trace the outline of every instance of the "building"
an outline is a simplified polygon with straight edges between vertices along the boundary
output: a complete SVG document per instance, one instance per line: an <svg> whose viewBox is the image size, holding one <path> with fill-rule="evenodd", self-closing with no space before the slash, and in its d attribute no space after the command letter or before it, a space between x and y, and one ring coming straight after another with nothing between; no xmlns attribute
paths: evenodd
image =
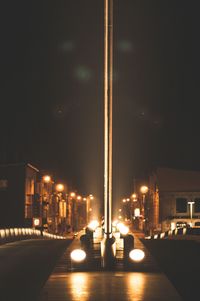
<svg viewBox="0 0 200 301"><path fill-rule="evenodd" d="M188 171L166 168L159 168L149 176L149 186L147 208L146 215L148 218L149 227L151 231L151 233L159 231L164 231L170 229L174 229L177 222L185 222L191 226L194 226L195 222L200 222L200 172L192 171Z"/></svg>
<svg viewBox="0 0 200 301"><path fill-rule="evenodd" d="M30 164L12 164L0 165L0 228L23 227L32 227L40 229L46 229L48 232L62 235L73 230L77 231L81 229L86 225L87 215L87 202L84 201L82 197L76 195L76 193L69 193L67 190L67 186L60 183L55 183L51 176L39 172L39 170Z"/></svg>
<svg viewBox="0 0 200 301"><path fill-rule="evenodd" d="M32 227L33 208L33 204L35 196L35 190L36 186L37 178L39 171L38 169L29 164L9 164L5 165L0 165L0 201L1 205L0 216L0 228L13 227L22 227L26 226L28 227Z"/></svg>

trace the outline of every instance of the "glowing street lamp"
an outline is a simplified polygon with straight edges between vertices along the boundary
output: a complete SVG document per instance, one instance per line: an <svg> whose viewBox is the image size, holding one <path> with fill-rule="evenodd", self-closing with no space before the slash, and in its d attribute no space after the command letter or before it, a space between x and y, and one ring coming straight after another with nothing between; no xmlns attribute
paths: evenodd
<svg viewBox="0 0 200 301"><path fill-rule="evenodd" d="M76 193L75 192L71 192L70 195L71 198L75 198L76 197Z"/></svg>
<svg viewBox="0 0 200 301"><path fill-rule="evenodd" d="M142 194L142 214L144 219L145 217L144 221L143 228L146 233L147 222L148 218L146 218L146 215L148 215L148 212L146 210L146 206L145 197L149 190L150 189L146 186L144 185L140 187L140 190Z"/></svg>
<svg viewBox="0 0 200 301"><path fill-rule="evenodd" d="M141 186L140 190L143 195L145 195L148 191L148 187L144 185L142 186Z"/></svg>
<svg viewBox="0 0 200 301"><path fill-rule="evenodd" d="M61 192L64 191L64 185L60 183L56 185L56 190L57 192Z"/></svg>
<svg viewBox="0 0 200 301"><path fill-rule="evenodd" d="M137 202L137 196L134 192L131 196L131 197L135 203L136 200Z"/></svg>
<svg viewBox="0 0 200 301"><path fill-rule="evenodd" d="M48 183L52 182L51 181L51 177L48 175L44 175L43 178L43 182Z"/></svg>

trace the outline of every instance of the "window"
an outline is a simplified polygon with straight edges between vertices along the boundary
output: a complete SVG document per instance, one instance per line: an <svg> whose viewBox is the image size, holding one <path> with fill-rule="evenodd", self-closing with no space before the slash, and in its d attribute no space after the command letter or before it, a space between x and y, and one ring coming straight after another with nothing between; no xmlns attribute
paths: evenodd
<svg viewBox="0 0 200 301"><path fill-rule="evenodd" d="M200 198L195 198L194 202L195 200L194 208L194 212L199 213L200 213Z"/></svg>
<svg viewBox="0 0 200 301"><path fill-rule="evenodd" d="M183 198L177 198L176 201L176 212L179 213L187 213L187 199Z"/></svg>
<svg viewBox="0 0 200 301"><path fill-rule="evenodd" d="M0 179L0 190L6 190L8 186L8 180L4 179Z"/></svg>

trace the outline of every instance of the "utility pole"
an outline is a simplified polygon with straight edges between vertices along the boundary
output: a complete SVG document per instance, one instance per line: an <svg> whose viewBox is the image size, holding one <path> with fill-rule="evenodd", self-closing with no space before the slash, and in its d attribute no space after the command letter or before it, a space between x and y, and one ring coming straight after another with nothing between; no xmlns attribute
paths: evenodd
<svg viewBox="0 0 200 301"><path fill-rule="evenodd" d="M112 86L113 82L113 0L104 0L104 221L105 227L104 234L104 238L101 245L102 262L103 268L109 268L114 265L116 252L115 240L113 236L112 229L112 117L113 95L113 90Z"/></svg>

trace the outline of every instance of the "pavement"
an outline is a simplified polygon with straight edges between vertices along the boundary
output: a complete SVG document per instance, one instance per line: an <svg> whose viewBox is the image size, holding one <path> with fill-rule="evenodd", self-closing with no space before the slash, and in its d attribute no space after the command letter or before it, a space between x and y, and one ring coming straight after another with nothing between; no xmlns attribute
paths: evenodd
<svg viewBox="0 0 200 301"><path fill-rule="evenodd" d="M37 301L66 301L75 300L88 301L93 300L98 301L102 300L106 301L110 300L121 301L138 301L142 300L151 301L161 300L165 301L177 301L182 300L179 294L163 272L162 273L158 267L156 262L139 238L145 237L140 233L135 233L135 248L141 248L148 253L148 261L147 259L148 268L140 272L136 270L134 264L132 269L124 270L121 265L115 265L118 267L111 271L105 271L101 268L88 269L88 272L83 269L75 269L74 270L69 258L71 250L80 246L79 237L77 237L59 260L52 273L45 285ZM100 247L98 240L95 240L95 257Z"/></svg>
<svg viewBox="0 0 200 301"><path fill-rule="evenodd" d="M63 253L67 246L71 243L72 239L64 240L35 239L27 240L8 243L0 246L0 301L30 301L35 300L51 273L57 261Z"/></svg>

